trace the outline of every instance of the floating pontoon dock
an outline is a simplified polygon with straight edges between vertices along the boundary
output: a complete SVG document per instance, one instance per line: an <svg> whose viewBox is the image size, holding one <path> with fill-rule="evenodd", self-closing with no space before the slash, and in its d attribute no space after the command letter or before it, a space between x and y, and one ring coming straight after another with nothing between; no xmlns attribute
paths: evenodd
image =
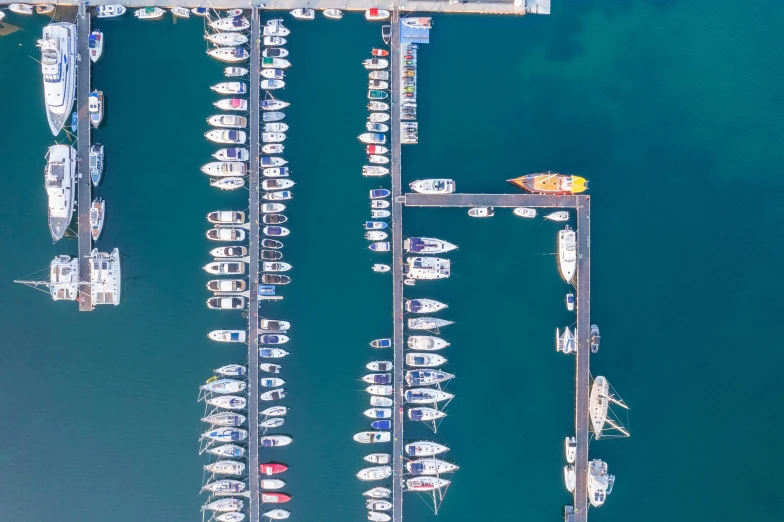
<svg viewBox="0 0 784 522"><path fill-rule="evenodd" d="M77 104L78 122L77 145L78 149L77 172L78 239L79 273L80 283L79 288L79 311L93 311L92 295L90 281L90 256L92 248L92 240L90 220L91 192L91 183L89 167L89 159L91 144L91 126L88 108L89 102L91 63L88 46L91 23L91 18L84 4L80 4L77 20Z"/></svg>

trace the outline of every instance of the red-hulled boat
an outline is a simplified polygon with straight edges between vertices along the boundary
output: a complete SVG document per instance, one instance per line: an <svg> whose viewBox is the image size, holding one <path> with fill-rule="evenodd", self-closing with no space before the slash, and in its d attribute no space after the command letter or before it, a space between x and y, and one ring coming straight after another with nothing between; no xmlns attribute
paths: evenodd
<svg viewBox="0 0 784 522"><path fill-rule="evenodd" d="M366 149L367 154L384 154L388 152L388 148L378 145L368 145L367 144Z"/></svg>
<svg viewBox="0 0 784 522"><path fill-rule="evenodd" d="M381 57L388 56L389 54L388 50L376 48L372 49L372 56L377 57Z"/></svg>
<svg viewBox="0 0 784 522"><path fill-rule="evenodd" d="M261 463L260 466L260 473L267 475L271 475L281 473L287 470L289 467L284 464L276 463Z"/></svg>
<svg viewBox="0 0 784 522"><path fill-rule="evenodd" d="M287 502L291 500L291 496L283 493L265 492L261 492L261 503L283 503Z"/></svg>

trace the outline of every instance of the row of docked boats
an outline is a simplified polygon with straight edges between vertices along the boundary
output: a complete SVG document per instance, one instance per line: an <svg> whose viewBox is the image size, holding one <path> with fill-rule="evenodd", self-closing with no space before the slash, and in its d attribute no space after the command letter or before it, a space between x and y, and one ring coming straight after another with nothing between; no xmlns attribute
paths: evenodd
<svg viewBox="0 0 784 522"><path fill-rule="evenodd" d="M418 122L413 121L417 116L417 61L418 43L408 43L399 58L401 67L400 72L401 77L399 86L401 98L400 116L401 120L401 143L410 144L418 143ZM431 18L405 18L404 21L417 20L425 21L421 26L429 28Z"/></svg>
<svg viewBox="0 0 784 522"><path fill-rule="evenodd" d="M389 87L390 76L389 67L389 50L374 47L370 53L371 57L364 60L363 65L368 72L368 102L367 107L370 112L365 125L365 132L358 136L359 141L365 146L365 151L368 157L368 164L362 167L362 174L366 177L380 177L390 174L389 165L391 161L387 145L390 120ZM390 211L385 208L371 208L371 217L376 218L390 217ZM370 250L376 250L380 245L373 244Z"/></svg>
<svg viewBox="0 0 784 522"><path fill-rule="evenodd" d="M371 21L380 21L388 19L390 16L390 11L382 9L373 8L366 10L365 15L366 20ZM298 20L314 20L316 16L315 10L310 8L297 8L290 11L289 14L294 18ZM344 15L342 11L338 9L331 8L323 10L323 14L325 18L336 20L341 19Z"/></svg>
<svg viewBox="0 0 784 522"><path fill-rule="evenodd" d="M495 216L495 211L494 207L482 206L473 207L468 210L468 216L476 218L486 218ZM531 219L537 217L538 214L536 208L524 207L515 207L513 210L513 214L518 217ZM556 222L564 222L569 220L570 216L569 211L554 211L542 216L544 219Z"/></svg>

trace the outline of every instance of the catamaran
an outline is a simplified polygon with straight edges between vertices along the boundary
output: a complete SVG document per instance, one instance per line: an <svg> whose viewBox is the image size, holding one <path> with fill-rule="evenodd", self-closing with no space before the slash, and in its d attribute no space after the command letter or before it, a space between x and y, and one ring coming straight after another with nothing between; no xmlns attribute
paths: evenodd
<svg viewBox="0 0 784 522"><path fill-rule="evenodd" d="M55 145L49 148L47 155L47 165L45 169L45 186L48 198L48 215L49 229L52 237L55 242L63 237L72 219L75 203L76 158L77 154L73 147L66 145Z"/></svg>
<svg viewBox="0 0 784 522"><path fill-rule="evenodd" d="M57 136L70 115L75 98L76 86L76 24L62 22L50 24L44 27L42 39L38 40L37 45L42 52L41 63L47 117L52 134Z"/></svg>
<svg viewBox="0 0 784 522"><path fill-rule="evenodd" d="M559 231L558 238L558 262L559 271L562 277L567 283L571 282L575 274L577 261L576 250L576 233L567 225L564 230Z"/></svg>
<svg viewBox="0 0 784 522"><path fill-rule="evenodd" d="M529 192L535 193L561 195L577 194L585 191L588 187L588 181L581 177L572 175L565 175L549 172L543 173L531 174L508 180L511 183Z"/></svg>
<svg viewBox="0 0 784 522"><path fill-rule="evenodd" d="M576 330L573 334L567 325L563 334L560 333L560 329L556 329L556 351L566 354L577 353Z"/></svg>
<svg viewBox="0 0 784 522"><path fill-rule="evenodd" d="M450 277L451 271L451 264L450 260L444 258L430 257L407 257L403 269L403 273L406 278L417 280L428 280L441 279Z"/></svg>

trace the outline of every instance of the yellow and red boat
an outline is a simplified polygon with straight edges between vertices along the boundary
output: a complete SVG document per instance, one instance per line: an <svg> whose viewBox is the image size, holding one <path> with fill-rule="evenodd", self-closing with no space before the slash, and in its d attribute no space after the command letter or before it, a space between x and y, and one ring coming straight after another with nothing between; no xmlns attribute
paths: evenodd
<svg viewBox="0 0 784 522"><path fill-rule="evenodd" d="M511 183L527 191L534 193L560 195L576 194L584 192L588 187L588 181L582 177L571 175L566 175L555 173L549 171L545 173L539 173L522 176L518 178L507 180Z"/></svg>

